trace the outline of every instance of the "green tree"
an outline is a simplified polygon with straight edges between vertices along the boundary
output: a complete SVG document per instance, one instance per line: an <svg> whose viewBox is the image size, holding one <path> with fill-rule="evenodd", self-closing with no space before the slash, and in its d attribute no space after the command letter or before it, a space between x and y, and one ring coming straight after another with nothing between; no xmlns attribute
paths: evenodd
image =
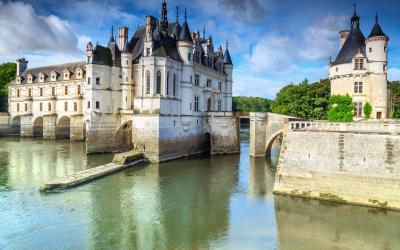
<svg viewBox="0 0 400 250"><path fill-rule="evenodd" d="M391 107L390 114L391 118L396 118L396 119L400 118L400 81L388 81L389 101L390 109Z"/></svg>
<svg viewBox="0 0 400 250"><path fill-rule="evenodd" d="M349 95L343 96L339 95L335 95L330 97L329 101L328 114L328 119L329 121L340 122L349 122L353 121L353 104L354 106L352 99Z"/></svg>
<svg viewBox="0 0 400 250"><path fill-rule="evenodd" d="M318 82L311 83L306 79L298 85L291 83L282 88L277 94L276 99L271 104L271 108L272 112L308 119L327 119L327 115L328 103L330 95L330 81L326 79L321 80Z"/></svg>
<svg viewBox="0 0 400 250"><path fill-rule="evenodd" d="M363 111L365 118L369 119L371 115L372 109L372 107L369 102L367 102L364 104Z"/></svg>
<svg viewBox="0 0 400 250"><path fill-rule="evenodd" d="M234 96L232 102L233 108L232 106L233 111L254 112L266 112L270 111L270 101L267 99L258 97L254 97Z"/></svg>
<svg viewBox="0 0 400 250"><path fill-rule="evenodd" d="M3 63L5 64L0 64L0 112L6 112L8 108L8 85L14 78L15 80L16 70L16 64L12 63Z"/></svg>

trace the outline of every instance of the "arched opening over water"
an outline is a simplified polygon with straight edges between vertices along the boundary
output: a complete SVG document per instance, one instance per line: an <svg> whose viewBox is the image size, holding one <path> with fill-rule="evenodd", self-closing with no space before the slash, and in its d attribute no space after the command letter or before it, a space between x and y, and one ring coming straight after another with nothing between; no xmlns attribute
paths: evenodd
<svg viewBox="0 0 400 250"><path fill-rule="evenodd" d="M127 151L133 149L132 134L132 121L130 120L120 126L118 130L116 132L114 136L114 139L117 144L119 144L119 146L118 146L120 151Z"/></svg>
<svg viewBox="0 0 400 250"><path fill-rule="evenodd" d="M70 124L71 120L69 117L65 116L60 118L57 124L56 129L55 135L56 139L70 139Z"/></svg>
<svg viewBox="0 0 400 250"><path fill-rule="evenodd" d="M43 117L40 116L35 119L33 123L33 134L32 134L34 138L43 138Z"/></svg>
<svg viewBox="0 0 400 250"><path fill-rule="evenodd" d="M249 143L250 127L250 118L245 118L241 117L239 120L240 124L240 143L243 144L243 143L247 144Z"/></svg>
<svg viewBox="0 0 400 250"><path fill-rule="evenodd" d="M204 135L204 148L206 149L205 151L206 153L210 153L211 151L211 137L210 133L206 132Z"/></svg>
<svg viewBox="0 0 400 250"><path fill-rule="evenodd" d="M21 118L20 116L16 116L12 119L10 129L10 134L13 135L20 135L21 133Z"/></svg>
<svg viewBox="0 0 400 250"><path fill-rule="evenodd" d="M277 153L279 156L279 153L282 135L283 135L283 129L282 129L275 132L267 138L266 143L266 147L265 152L266 156L271 156L273 153L273 146L278 143L279 143L279 147L278 147L275 149L279 151L275 153Z"/></svg>

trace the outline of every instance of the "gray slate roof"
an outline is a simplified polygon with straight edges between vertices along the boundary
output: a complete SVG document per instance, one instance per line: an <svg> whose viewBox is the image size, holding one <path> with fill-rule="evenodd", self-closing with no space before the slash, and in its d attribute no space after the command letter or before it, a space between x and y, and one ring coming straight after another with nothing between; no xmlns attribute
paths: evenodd
<svg viewBox="0 0 400 250"><path fill-rule="evenodd" d="M354 26L351 30L336 59L333 63L332 65L335 65L351 63L356 54L361 53L362 53L362 55L366 57L366 47L365 40L366 40L363 34L359 28Z"/></svg>
<svg viewBox="0 0 400 250"><path fill-rule="evenodd" d="M368 38L381 36L383 37L387 37L387 36L382 30L378 22L376 22Z"/></svg>
<svg viewBox="0 0 400 250"><path fill-rule="evenodd" d="M58 81L63 79L63 71L67 69L70 73L70 79L74 80L76 76L75 72L77 68L81 68L83 72L83 76L85 74L86 66L86 62L82 61L83 62L77 62L64 64L48 66L27 69L23 74L21 84L26 84L27 82L27 77L30 73L33 77L33 83L38 83L39 81L39 76L38 78L39 73L44 73L46 78L45 81L47 81L51 75L52 70L53 71L57 72L57 79Z"/></svg>
<svg viewBox="0 0 400 250"><path fill-rule="evenodd" d="M224 64L233 65L232 60L228 49L227 47L224 55Z"/></svg>

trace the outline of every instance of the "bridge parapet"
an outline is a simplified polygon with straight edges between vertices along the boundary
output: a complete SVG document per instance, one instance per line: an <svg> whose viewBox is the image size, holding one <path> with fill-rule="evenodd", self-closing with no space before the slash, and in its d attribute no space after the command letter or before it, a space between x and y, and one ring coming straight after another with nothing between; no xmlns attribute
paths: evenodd
<svg viewBox="0 0 400 250"><path fill-rule="evenodd" d="M334 132L354 132L377 133L400 133L400 123L375 122L355 122L351 123L331 122L324 122L296 121L289 121L288 126L288 131L316 131L321 132L319 131Z"/></svg>

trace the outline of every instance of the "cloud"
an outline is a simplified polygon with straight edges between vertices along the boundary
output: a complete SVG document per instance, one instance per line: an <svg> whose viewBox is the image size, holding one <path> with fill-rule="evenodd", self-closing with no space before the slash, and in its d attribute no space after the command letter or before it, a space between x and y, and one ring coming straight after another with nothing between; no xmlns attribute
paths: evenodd
<svg viewBox="0 0 400 250"><path fill-rule="evenodd" d="M267 35L263 38L252 48L251 55L247 56L249 67L249 69L255 72L268 72L276 74L289 73L296 71L297 67L293 64L292 60L293 52L293 41L289 37L285 36L281 36L274 33Z"/></svg>
<svg viewBox="0 0 400 250"><path fill-rule="evenodd" d="M70 27L69 23L53 15L46 16L41 16L37 14L31 5L20 2L10 2L4 3L0 1L0 55L8 55L20 52L21 51L50 51L68 53L77 53L78 51L77 47L78 39Z"/></svg>
<svg viewBox="0 0 400 250"><path fill-rule="evenodd" d="M225 9L230 10L231 14L235 19L236 20L238 20L242 22L251 22L263 20L266 15L266 12L264 8L263 8L258 0L220 0L220 5L222 8L220 9Z"/></svg>
<svg viewBox="0 0 400 250"><path fill-rule="evenodd" d="M342 16L334 16L330 15L321 20L319 20L314 24L304 30L303 35L303 44L298 51L300 56L305 59L310 60L316 60L327 59L331 56L338 52L339 44L339 30L344 27L346 22L347 18Z"/></svg>

